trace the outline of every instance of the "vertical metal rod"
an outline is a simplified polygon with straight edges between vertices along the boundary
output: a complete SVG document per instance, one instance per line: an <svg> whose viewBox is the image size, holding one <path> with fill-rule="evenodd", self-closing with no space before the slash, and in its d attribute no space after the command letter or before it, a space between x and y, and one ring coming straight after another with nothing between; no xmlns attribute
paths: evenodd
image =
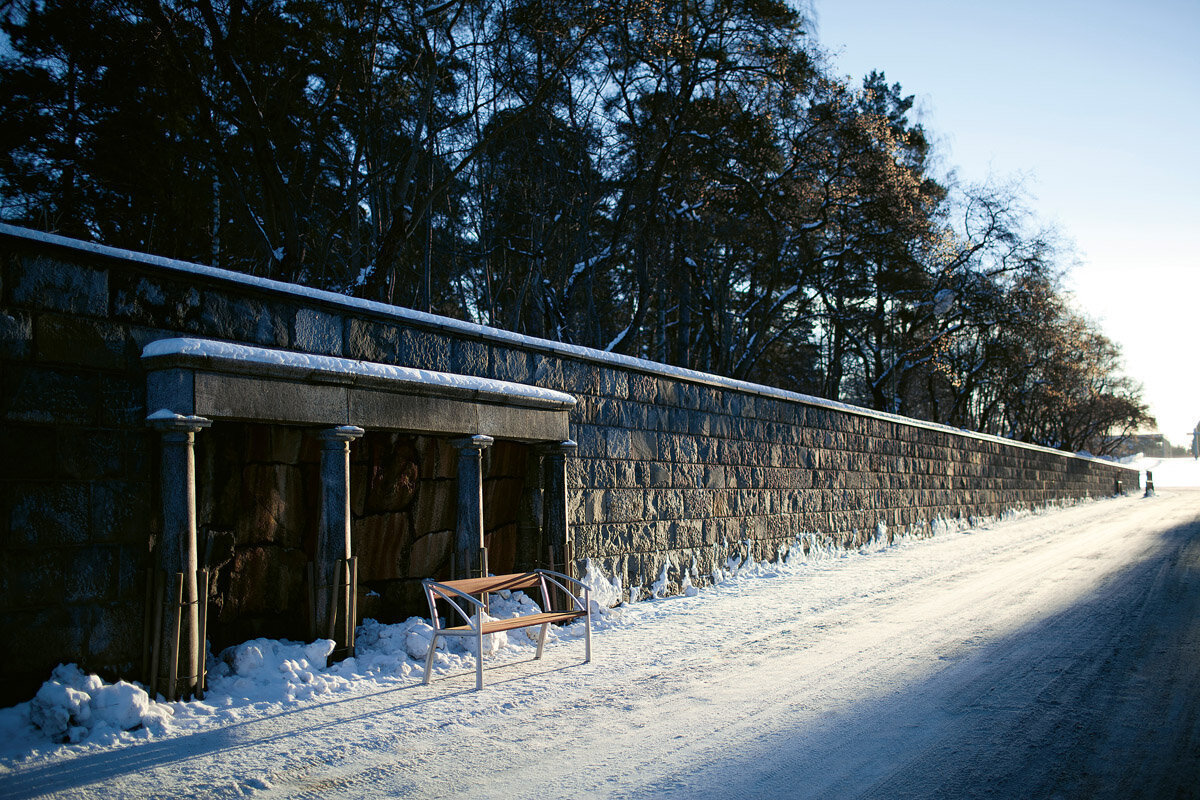
<svg viewBox="0 0 1200 800"><path fill-rule="evenodd" d="M484 624L481 614L480 616L476 634L476 654L477 658L476 681L476 691L481 691L483 687L483 637L482 628Z"/></svg>
<svg viewBox="0 0 1200 800"><path fill-rule="evenodd" d="M586 619L585 662L590 662L591 658L592 642L592 622L590 596L590 592L584 588L582 600L586 610Z"/></svg>
<svg viewBox="0 0 1200 800"><path fill-rule="evenodd" d="M352 587L350 593L351 603L350 608L348 630L348 644L351 657L355 654L356 640L357 612L357 587L358 579L357 556L352 556L350 560L351 566L351 581Z"/></svg>
<svg viewBox="0 0 1200 800"><path fill-rule="evenodd" d="M175 573L171 595L174 618L172 628L173 633L171 645L171 656L168 675L167 695L169 700L175 700L178 677L178 664L181 627L181 621L183 606L183 573Z"/></svg>
<svg viewBox="0 0 1200 800"><path fill-rule="evenodd" d="M207 611L209 594L210 572L206 567L197 571L199 627L199 673L197 677L197 688L196 695L198 699L203 700L207 689Z"/></svg>
<svg viewBox="0 0 1200 800"><path fill-rule="evenodd" d="M351 627L353 623L351 612L352 608L351 601L351 584L353 576L352 566L349 557L338 564L338 573L345 572L345 582L341 592L344 611L344 622L343 627L344 637L342 643L344 647L349 648L351 643Z"/></svg>
<svg viewBox="0 0 1200 800"><path fill-rule="evenodd" d="M165 573L158 569L153 569L154 593L154 628L152 664L150 675L150 695L156 697L160 672L160 664L159 659L161 650L162 616L165 599Z"/></svg>
<svg viewBox="0 0 1200 800"><path fill-rule="evenodd" d="M336 641L336 622L338 614L338 593L341 576L341 564L337 563L331 571L332 582L329 586L329 606L328 617L327 638Z"/></svg>

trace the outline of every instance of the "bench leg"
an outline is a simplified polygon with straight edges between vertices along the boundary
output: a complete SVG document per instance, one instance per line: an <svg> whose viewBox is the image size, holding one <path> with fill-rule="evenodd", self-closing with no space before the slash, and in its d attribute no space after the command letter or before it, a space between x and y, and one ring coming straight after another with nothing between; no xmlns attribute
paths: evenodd
<svg viewBox="0 0 1200 800"><path fill-rule="evenodd" d="M480 623L480 628L477 634L477 670L476 691L482 690L483 686L483 646L482 619Z"/></svg>
<svg viewBox="0 0 1200 800"><path fill-rule="evenodd" d="M438 635L435 633L431 639L428 653L426 658L425 671L423 683L427 685L431 682L432 674L432 667L435 654Z"/></svg>
<svg viewBox="0 0 1200 800"><path fill-rule="evenodd" d="M547 635L549 627L549 623L546 623L540 626L540 631L537 646L536 659L540 659L542 657L544 645Z"/></svg>

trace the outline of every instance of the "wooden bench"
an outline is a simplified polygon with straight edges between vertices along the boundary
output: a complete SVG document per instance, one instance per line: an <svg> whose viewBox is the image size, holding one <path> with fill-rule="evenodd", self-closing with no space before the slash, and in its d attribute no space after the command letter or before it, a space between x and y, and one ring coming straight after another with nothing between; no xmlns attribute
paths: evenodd
<svg viewBox="0 0 1200 800"><path fill-rule="evenodd" d="M433 633L426 661L424 683L430 684L437 639L441 636L474 637L477 643L476 691L483 688L483 636L493 633L527 627L541 626L535 658L541 658L550 623L565 623L582 617L586 618L585 663L591 660L591 622L589 589L582 582L563 574L538 568L529 572L440 582L428 579L422 582L430 610ZM486 596L491 593L532 589L540 589L542 608L551 609L551 587L557 588L569 599L572 608L568 610L552 610L514 618L491 620L479 624L487 608ZM466 623L455 626L446 626L438 613L437 600L446 601ZM568 585L577 587L581 595L568 589Z"/></svg>

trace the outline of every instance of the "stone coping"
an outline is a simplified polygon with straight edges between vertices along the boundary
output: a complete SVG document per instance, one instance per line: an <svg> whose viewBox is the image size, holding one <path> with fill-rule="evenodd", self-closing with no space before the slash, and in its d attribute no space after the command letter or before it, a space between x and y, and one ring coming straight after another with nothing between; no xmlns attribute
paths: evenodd
<svg viewBox="0 0 1200 800"><path fill-rule="evenodd" d="M148 370L188 368L314 384L355 386L380 389L398 394L440 397L502 405L564 411L577 405L573 395L545 388L506 381L474 377L329 356L318 355L189 337L154 340L143 349L142 360Z"/></svg>
<svg viewBox="0 0 1200 800"><path fill-rule="evenodd" d="M345 310L398 321L419 329L473 339L647 374L666 379L735 391L740 393L841 412L1008 446L1055 454L1063 457L1099 463L1135 472L1135 468L1114 461L912 418L726 377L572 344L541 339L499 329L336 293L199 264L142 253L0 223L0 236L59 247L96 256L190 274L221 282L230 282L274 294L306 299Z"/></svg>
<svg viewBox="0 0 1200 800"><path fill-rule="evenodd" d="M235 420L330 427L356 426L369 430L385 430L449 436L479 436L528 442L561 442L569 439L569 409L576 405L574 397L545 388L494 380L202 339L176 338L154 341L145 347L142 358L147 370L147 422L179 418L190 420Z"/></svg>

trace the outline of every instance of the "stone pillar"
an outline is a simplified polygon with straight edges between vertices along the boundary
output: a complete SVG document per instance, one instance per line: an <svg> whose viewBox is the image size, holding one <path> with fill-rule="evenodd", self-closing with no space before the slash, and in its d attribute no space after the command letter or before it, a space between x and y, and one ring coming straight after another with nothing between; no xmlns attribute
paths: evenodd
<svg viewBox="0 0 1200 800"><path fill-rule="evenodd" d="M486 576L487 572L486 553L484 541L482 495L482 451L494 442L493 438L485 435L476 435L451 441L458 451L457 477L458 481L456 538L452 566L452 579Z"/></svg>
<svg viewBox="0 0 1200 800"><path fill-rule="evenodd" d="M354 607L356 575L348 574L347 561L352 555L350 520L350 443L364 434L363 428L347 425L324 430L320 433L321 445L320 477L321 481L320 512L315 570L314 620L317 636L335 640L335 657L352 654L355 620L351 618ZM341 627L336 626L339 613L343 622Z"/></svg>
<svg viewBox="0 0 1200 800"><path fill-rule="evenodd" d="M539 449L542 454L542 483L543 491L542 538L546 548L546 558L550 569L575 577L580 577L573 574L574 553L569 531L567 497L566 459L578 447L574 441L566 440L558 443L542 445Z"/></svg>
<svg viewBox="0 0 1200 800"><path fill-rule="evenodd" d="M199 567L197 549L194 433L211 426L211 421L201 417L175 414L164 410L150 415L147 420L161 435L160 488L162 509L162 533L158 543L159 566L164 574L162 601L156 613L161 614L157 632L157 657L152 665L151 685L170 699L194 695L198 689L205 643L201 640L199 602L208 600L198 596L197 572ZM181 585L176 576L182 574Z"/></svg>

